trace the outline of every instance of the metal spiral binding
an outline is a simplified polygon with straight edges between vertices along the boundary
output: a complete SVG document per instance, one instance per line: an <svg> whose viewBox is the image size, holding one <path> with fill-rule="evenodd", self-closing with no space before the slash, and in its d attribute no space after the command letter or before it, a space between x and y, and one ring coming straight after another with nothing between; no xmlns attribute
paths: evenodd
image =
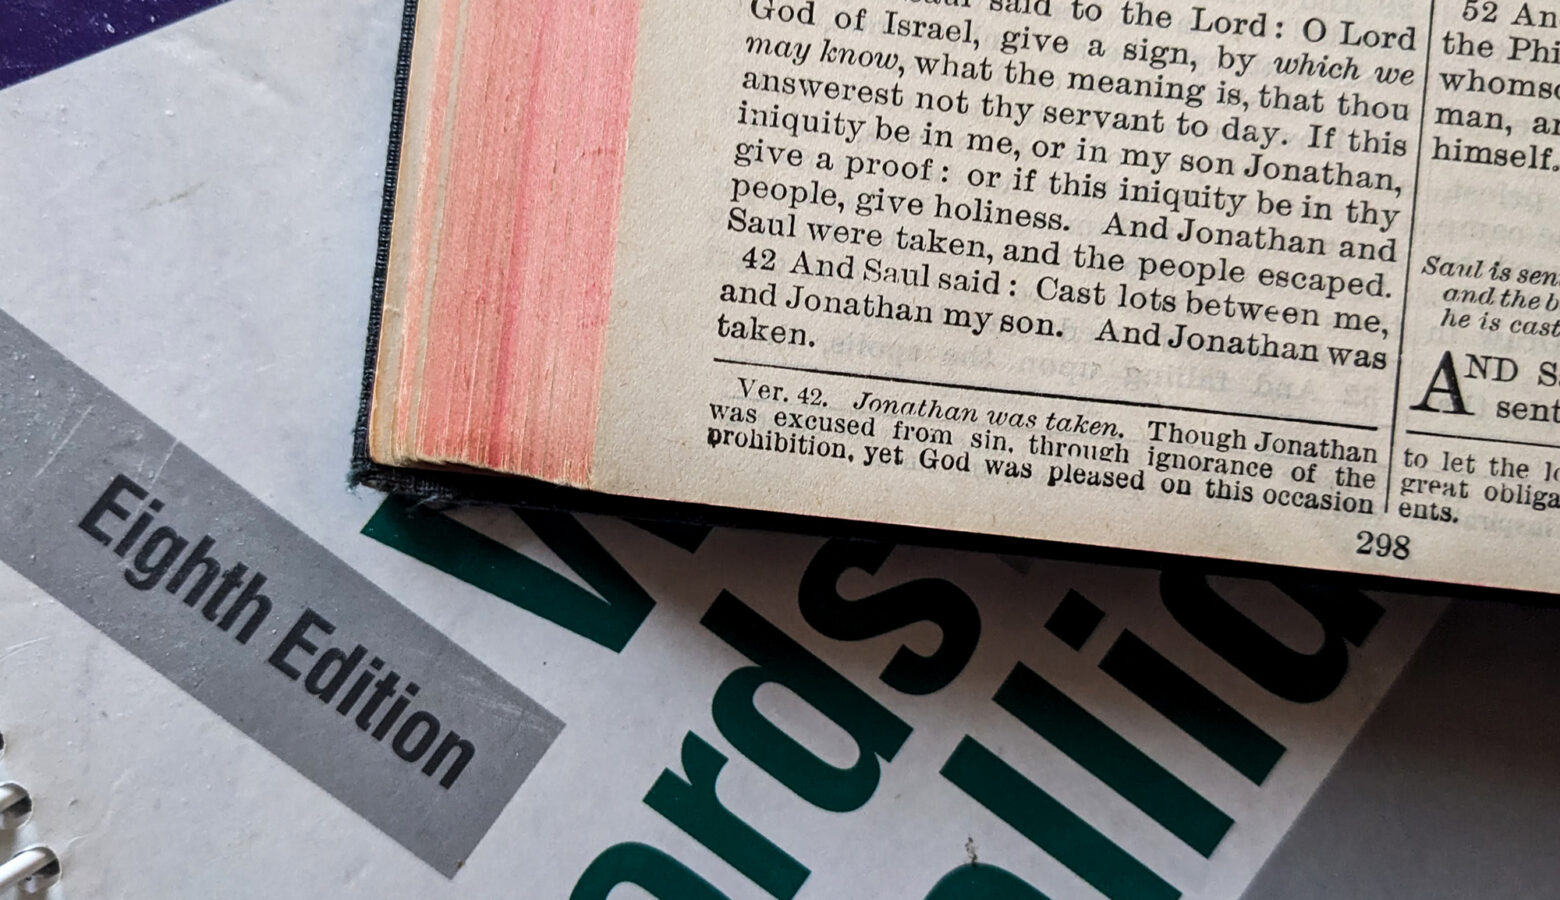
<svg viewBox="0 0 1560 900"><path fill-rule="evenodd" d="M24 893L37 893L45 890L59 880L62 866L56 854L48 847L39 845L27 847L16 852L0 864L0 892L17 886ZM13 782L0 782L0 832L11 831L26 823L30 817L33 805L30 793L20 785ZM4 737L0 734L0 753L4 752Z"/></svg>

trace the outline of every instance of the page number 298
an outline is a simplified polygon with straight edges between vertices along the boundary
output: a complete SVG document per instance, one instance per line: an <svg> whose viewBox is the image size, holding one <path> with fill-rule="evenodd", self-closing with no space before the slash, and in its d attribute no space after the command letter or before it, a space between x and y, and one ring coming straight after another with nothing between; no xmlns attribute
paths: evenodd
<svg viewBox="0 0 1560 900"><path fill-rule="evenodd" d="M1411 556L1410 537L1406 535L1395 535L1362 530L1357 533L1356 538L1360 543L1355 552L1359 555L1406 560Z"/></svg>

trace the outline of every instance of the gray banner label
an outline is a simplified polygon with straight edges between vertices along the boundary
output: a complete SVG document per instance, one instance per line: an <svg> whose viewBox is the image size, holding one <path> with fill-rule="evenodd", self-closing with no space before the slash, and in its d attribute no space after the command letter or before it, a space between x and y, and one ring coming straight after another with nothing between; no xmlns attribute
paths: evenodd
<svg viewBox="0 0 1560 900"><path fill-rule="evenodd" d="M441 872L452 877L563 728L558 719L375 586L5 314L0 312L0 494L0 559Z"/></svg>

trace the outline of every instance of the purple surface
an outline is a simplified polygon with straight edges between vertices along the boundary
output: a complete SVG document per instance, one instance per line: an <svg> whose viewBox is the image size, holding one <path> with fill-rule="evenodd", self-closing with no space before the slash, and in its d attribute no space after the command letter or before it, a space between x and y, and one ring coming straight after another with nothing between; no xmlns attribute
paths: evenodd
<svg viewBox="0 0 1560 900"><path fill-rule="evenodd" d="M0 90L136 37L216 5L226 0L0 0Z"/></svg>

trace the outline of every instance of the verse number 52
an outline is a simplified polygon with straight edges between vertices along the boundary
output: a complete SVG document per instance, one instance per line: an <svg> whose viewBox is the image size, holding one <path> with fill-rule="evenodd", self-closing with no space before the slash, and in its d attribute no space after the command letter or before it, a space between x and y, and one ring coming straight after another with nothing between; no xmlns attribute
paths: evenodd
<svg viewBox="0 0 1560 900"><path fill-rule="evenodd" d="M1497 4L1492 0L1466 0L1462 15L1463 21L1493 23L1497 21Z"/></svg>

